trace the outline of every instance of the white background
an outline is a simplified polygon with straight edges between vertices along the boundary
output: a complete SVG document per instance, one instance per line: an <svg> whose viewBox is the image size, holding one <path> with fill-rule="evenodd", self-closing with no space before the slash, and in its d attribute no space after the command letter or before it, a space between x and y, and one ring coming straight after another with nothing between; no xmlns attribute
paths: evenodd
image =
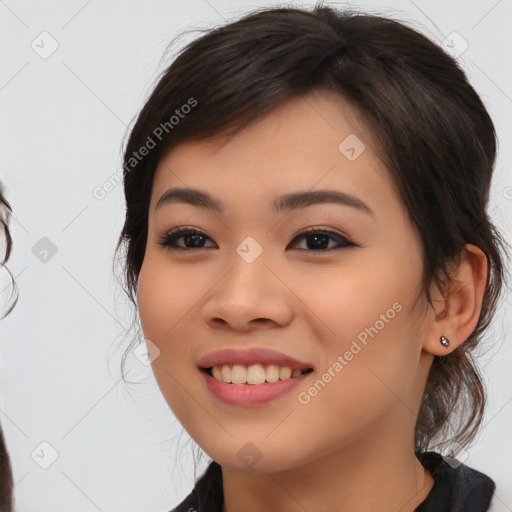
<svg viewBox="0 0 512 512"><path fill-rule="evenodd" d="M10 315L0 322L0 419L14 468L16 512L168 511L188 494L193 486L192 444L169 410L156 385L150 368L131 358L128 365L133 386L123 382L119 369L121 355L128 343L124 329L130 325L130 310L112 269L113 251L124 221L123 185L118 185L100 201L92 192L112 177L120 167L123 138L158 75L175 53L161 60L168 43L184 29L212 27L232 20L256 7L278 4L228 0L150 1L8 1L0 1L0 30L1 180L15 214L11 222L15 248L9 266L19 288L20 300ZM512 72L510 52L512 47L512 0L485 0L476 1L390 0L350 4L370 11L414 22L414 26L439 42L456 31L469 45L459 58L494 120L500 141L499 156L491 197L491 215L509 241L512 211L512 151ZM512 385L511 312L509 295L486 339L488 351L481 359L490 399L483 430L464 462L491 476L497 484L496 497L501 510L512 510ZM30 45L45 30L59 43L56 51L44 60ZM31 250L45 236L58 248L56 254L43 264ZM48 442L58 453L58 459L44 470L31 458L34 450L44 459L52 450L41 442ZM176 51L196 34L179 39ZM313 6L310 1L294 5Z"/></svg>

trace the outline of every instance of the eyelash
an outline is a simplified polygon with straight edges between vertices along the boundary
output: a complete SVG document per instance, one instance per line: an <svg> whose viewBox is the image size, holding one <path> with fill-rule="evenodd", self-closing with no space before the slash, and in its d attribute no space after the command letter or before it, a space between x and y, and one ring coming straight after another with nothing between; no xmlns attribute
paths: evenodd
<svg viewBox="0 0 512 512"><path fill-rule="evenodd" d="M199 235L206 238L209 238L201 232L193 228L182 227L180 228L175 228L159 239L158 244L170 251L178 250L179 251L193 251L207 249L207 247L187 248L189 247L180 247L176 245L176 241L186 235ZM352 242L345 237L333 231L322 229L318 229L314 227L310 227L303 230L296 235L294 237L291 242L294 243L302 238L306 238L315 235L324 235L343 243L334 249L341 249L351 247L358 247L358 245ZM307 252L328 252L334 250L332 249L298 249Z"/></svg>

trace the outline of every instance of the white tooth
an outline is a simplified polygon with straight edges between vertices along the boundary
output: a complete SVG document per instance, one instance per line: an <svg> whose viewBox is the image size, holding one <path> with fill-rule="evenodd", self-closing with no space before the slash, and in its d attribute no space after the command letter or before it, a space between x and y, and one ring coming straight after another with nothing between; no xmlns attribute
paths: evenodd
<svg viewBox="0 0 512 512"><path fill-rule="evenodd" d="M213 366L212 369L212 373L214 377L218 380L222 380L221 369L219 366Z"/></svg>
<svg viewBox="0 0 512 512"><path fill-rule="evenodd" d="M248 367L238 364L231 366L227 364L212 366L212 375L216 380L227 383L240 384L249 384L254 385L261 384L265 382L276 382L279 380L286 380L300 376L303 370L293 370L289 367L282 367L274 364L270 364L265 367L261 364L257 363Z"/></svg>
<svg viewBox="0 0 512 512"><path fill-rule="evenodd" d="M231 383L231 375L232 371L231 370L231 366L223 364L221 368L221 376L222 376L221 380L226 383Z"/></svg>
<svg viewBox="0 0 512 512"><path fill-rule="evenodd" d="M246 367L242 365L236 364L232 366L232 370L231 375L232 383L237 384L241 384L246 383L247 374Z"/></svg>
<svg viewBox="0 0 512 512"><path fill-rule="evenodd" d="M267 366L265 374L266 377L266 381L271 382L275 382L279 380L280 368L278 365L271 364Z"/></svg>
<svg viewBox="0 0 512 512"><path fill-rule="evenodd" d="M255 364L248 367L247 372L247 383L255 385L265 383L265 370L261 364Z"/></svg>
<svg viewBox="0 0 512 512"><path fill-rule="evenodd" d="M281 380L285 380L290 378L292 373L292 371L290 367L281 367L280 369L279 376Z"/></svg>

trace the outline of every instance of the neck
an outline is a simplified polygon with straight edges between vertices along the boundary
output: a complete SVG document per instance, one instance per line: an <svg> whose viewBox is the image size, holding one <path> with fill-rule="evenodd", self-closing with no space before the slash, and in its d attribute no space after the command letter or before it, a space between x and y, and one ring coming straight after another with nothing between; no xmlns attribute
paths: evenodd
<svg viewBox="0 0 512 512"><path fill-rule="evenodd" d="M413 441L390 427L386 442L381 438L387 434L380 423L378 435L363 438L359 441L295 467L283 471L258 473L222 468L224 499L222 512L234 512L242 510L246 512L317 512L328 510L359 512L372 512L376 510L398 512L413 512L420 503L424 501L434 484L433 477L421 464L414 454Z"/></svg>

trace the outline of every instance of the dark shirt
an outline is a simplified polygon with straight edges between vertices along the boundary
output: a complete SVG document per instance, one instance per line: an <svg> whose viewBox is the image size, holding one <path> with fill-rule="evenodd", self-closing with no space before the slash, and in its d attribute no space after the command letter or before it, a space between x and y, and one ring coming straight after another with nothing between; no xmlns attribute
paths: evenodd
<svg viewBox="0 0 512 512"><path fill-rule="evenodd" d="M430 471L434 479L434 485L424 501L413 512L484 512L489 510L490 502L496 487L494 481L486 475L453 459L446 459L440 454L433 451L415 454L423 466ZM200 477L191 493L175 508L170 512L222 512L223 498L222 474L220 465L213 460L206 469L205 473Z"/></svg>

